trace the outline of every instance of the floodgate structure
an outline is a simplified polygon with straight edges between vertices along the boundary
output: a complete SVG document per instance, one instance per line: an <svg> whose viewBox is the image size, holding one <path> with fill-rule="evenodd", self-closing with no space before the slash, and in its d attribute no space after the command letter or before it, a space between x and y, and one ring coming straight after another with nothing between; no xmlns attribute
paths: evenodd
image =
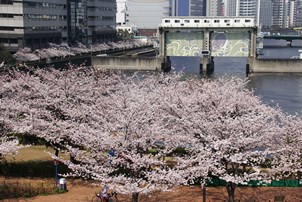
<svg viewBox="0 0 302 202"><path fill-rule="evenodd" d="M183 18L179 17L171 17L167 18L163 18L159 28L160 38L160 48L159 53L160 57L164 58L165 65L164 69L169 69L169 56L199 56L201 59L200 66L200 70L203 71L209 72L213 71L214 66L213 59L215 57L256 57L257 27L254 22L254 18L248 17L187 17Z"/></svg>
<svg viewBox="0 0 302 202"><path fill-rule="evenodd" d="M187 17L174 16L163 18L158 28L159 32L159 54L157 57L145 59L141 58L93 58L91 62L97 66L109 66L114 63L114 67L134 67L130 69L156 70L169 71L171 67L170 57L174 56L187 57L200 57L200 72L206 72L211 73L214 69L214 57L242 57L247 58L246 71L247 74L254 72L302 72L302 60L296 59L277 60L267 59L258 59L259 51L263 46L262 39L258 33L258 27L255 23L254 18L250 17L211 17L197 16Z"/></svg>

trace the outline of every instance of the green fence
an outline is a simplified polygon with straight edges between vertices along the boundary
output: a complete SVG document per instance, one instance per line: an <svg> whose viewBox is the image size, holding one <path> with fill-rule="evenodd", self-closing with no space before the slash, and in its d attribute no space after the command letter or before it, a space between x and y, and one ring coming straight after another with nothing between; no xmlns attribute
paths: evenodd
<svg viewBox="0 0 302 202"><path fill-rule="evenodd" d="M302 187L302 179L300 180L296 180L287 179L283 180L274 180L270 183L263 183L260 181L256 180L252 180L247 183L247 185L244 185L240 184L237 186L245 186L256 187L260 186L275 187ZM227 182L218 178L213 178L207 182L207 186L226 186Z"/></svg>

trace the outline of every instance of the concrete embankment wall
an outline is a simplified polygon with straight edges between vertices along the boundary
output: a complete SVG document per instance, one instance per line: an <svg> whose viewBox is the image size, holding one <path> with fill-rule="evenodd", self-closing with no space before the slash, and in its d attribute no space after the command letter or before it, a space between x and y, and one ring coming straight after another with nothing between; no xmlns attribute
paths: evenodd
<svg viewBox="0 0 302 202"><path fill-rule="evenodd" d="M250 68L249 72L252 73L302 73L302 60L300 59L259 59L249 58L248 60L249 68Z"/></svg>
<svg viewBox="0 0 302 202"><path fill-rule="evenodd" d="M161 71L161 69L162 59L157 57L145 57L147 58L141 57L117 57L109 56L101 57L95 56L91 58L91 60L92 66L96 68L110 69L117 70L146 70L157 71Z"/></svg>

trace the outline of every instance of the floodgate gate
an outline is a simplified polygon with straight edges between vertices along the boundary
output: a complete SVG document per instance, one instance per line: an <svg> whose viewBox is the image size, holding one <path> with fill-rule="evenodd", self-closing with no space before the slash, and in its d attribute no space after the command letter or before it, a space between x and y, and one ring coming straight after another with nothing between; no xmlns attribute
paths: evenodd
<svg viewBox="0 0 302 202"><path fill-rule="evenodd" d="M200 72L211 72L214 68L213 57L239 57L256 58L257 32L257 27L254 22L254 18L248 17L181 17L177 16L171 17L163 18L159 28L160 39L159 56L163 59L162 68L165 71L169 71L171 67L170 56L197 56L201 58L200 63ZM249 64L247 64L247 71L249 71Z"/></svg>

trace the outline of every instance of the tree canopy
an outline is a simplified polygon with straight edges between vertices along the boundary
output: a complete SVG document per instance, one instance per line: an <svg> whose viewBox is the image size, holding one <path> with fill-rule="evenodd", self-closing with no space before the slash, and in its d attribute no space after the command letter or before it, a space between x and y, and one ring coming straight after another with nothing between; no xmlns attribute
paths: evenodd
<svg viewBox="0 0 302 202"><path fill-rule="evenodd" d="M132 193L135 199L139 194L157 190L164 190L177 185L199 182L206 186L206 180L217 177L227 182L230 199L233 202L236 184L245 184L251 180L270 180L284 170L281 165L285 165L293 157L295 162L301 164L301 139L299 135L301 131L301 118L287 115L280 110L269 107L250 91L246 87L247 80L235 78L205 79L186 77L182 74L140 73L128 74L83 67L61 71L53 69L41 69L24 72L15 71L0 77L1 119L6 125L16 131L34 134L66 149L73 156L71 160L59 159L72 169L73 175L95 179L110 185L121 193ZM286 144L296 148L297 153L291 155L289 147L284 147ZM271 163L269 172L263 168L269 159ZM290 169L285 166L286 172L298 172L300 168Z"/></svg>

